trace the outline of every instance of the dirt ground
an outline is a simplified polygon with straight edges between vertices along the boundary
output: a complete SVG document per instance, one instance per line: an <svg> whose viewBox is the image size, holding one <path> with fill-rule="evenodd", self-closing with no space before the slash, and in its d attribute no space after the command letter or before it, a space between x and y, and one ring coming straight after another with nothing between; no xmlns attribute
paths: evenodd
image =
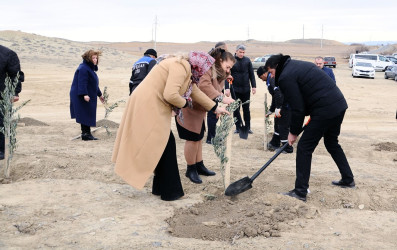
<svg viewBox="0 0 397 250"><path fill-rule="evenodd" d="M203 183L199 185L192 183L185 177L186 165L183 154L184 141L176 137L178 161L185 196L178 201L166 202L151 194L151 179L142 190L136 190L122 181L114 172L114 164L110 161L115 137L125 104L115 109L107 120L103 120L105 109L99 104L97 114L98 126L108 126L110 136L103 127L94 132L100 140L87 142L72 138L79 135L80 127L69 116L69 89L74 72L80 61L80 55L90 44L36 36L6 36L3 32L0 36L1 43L18 51L26 78L20 101L31 99L30 103L20 110L21 119L18 129L18 147L12 160L11 179L3 179L3 167L0 171L0 249L154 249L158 248L173 249L397 249L397 243L397 122L396 118L397 100L397 81L383 79L383 72L377 72L375 79L353 78L346 62L341 59L334 71L338 85L344 94L349 105L339 138L354 173L357 187L353 189L343 189L331 185L331 181L341 178L337 168L321 141L313 155L310 192L306 203L279 194L293 189L295 178L295 154L281 154L253 183L251 189L235 197L225 197L218 161L211 145L203 143L204 163L218 174L212 177L202 177ZM257 77L257 94L252 97L251 110L253 135L244 141L234 134L232 139L231 182L253 175L275 153L264 150L264 98L266 91L264 83ZM101 88L108 86L110 103L128 98L128 82L131 64L139 57L125 50L104 46L98 73ZM273 53L294 51L303 57L311 57L310 46L267 47L263 50L274 49ZM326 47L323 54L329 55L332 51ZM175 125L171 119L173 133L177 135ZM348 50L348 46L336 50Z"/></svg>

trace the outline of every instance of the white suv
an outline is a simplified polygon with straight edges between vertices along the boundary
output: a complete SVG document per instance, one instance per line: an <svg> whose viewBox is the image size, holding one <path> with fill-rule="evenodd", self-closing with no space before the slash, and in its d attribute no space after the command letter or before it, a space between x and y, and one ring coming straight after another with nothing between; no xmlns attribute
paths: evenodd
<svg viewBox="0 0 397 250"><path fill-rule="evenodd" d="M381 71L385 71L387 66L395 65L394 64L394 63L389 61L385 56L377 54L352 54L350 55L349 64L350 69L355 64L357 60L366 62L371 63L375 70Z"/></svg>

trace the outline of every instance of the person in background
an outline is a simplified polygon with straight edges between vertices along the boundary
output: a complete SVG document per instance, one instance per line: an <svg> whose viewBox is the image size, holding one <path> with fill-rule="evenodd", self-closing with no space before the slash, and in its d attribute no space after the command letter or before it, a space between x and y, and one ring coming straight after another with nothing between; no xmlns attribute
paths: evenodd
<svg viewBox="0 0 397 250"><path fill-rule="evenodd" d="M286 101L292 106L290 130L288 137L288 142L292 146L301 132L303 123L306 115L310 115L310 121L305 127L297 147L296 164L296 174L295 189L283 194L296 198L305 202L308 191L311 168L312 155L320 140L324 137L324 145L332 157L340 172L342 178L338 181L332 181L332 184L344 188L351 188L355 187L354 177L346 157L342 148L338 142L338 138L346 110L348 107L346 100L334 81L322 70L317 67L312 63L296 60L291 60L290 56L279 54L270 57L266 62L265 67L272 75L275 79L276 86L280 88Z"/></svg>
<svg viewBox="0 0 397 250"><path fill-rule="evenodd" d="M186 140L184 151L187 167L186 176L193 182L198 184L203 183L199 175L210 176L215 175L215 172L208 170L203 163L202 146L202 139L204 135L205 128L205 124L204 122L206 110L193 98L193 107L191 108L187 107L182 109L184 117L183 122L178 116L176 122L178 133L180 138ZM224 82L235 62L234 56L230 53L220 48L210 51L210 55L215 59L214 70L209 70L201 77L198 85L199 89L215 102L220 103L229 104L235 101L230 97L224 96L222 92L224 86Z"/></svg>
<svg viewBox="0 0 397 250"><path fill-rule="evenodd" d="M15 89L14 97L12 101L15 102L19 100L19 94L22 89L22 82L24 82L24 74L21 70L20 63L18 56L14 51L4 46L0 45L0 93L4 93L3 92L6 86L5 87L5 82L7 75L14 82L15 78L19 75ZM5 140L4 133L0 133L0 160L4 159L5 145ZM4 114L0 111L0 127L4 127Z"/></svg>
<svg viewBox="0 0 397 250"><path fill-rule="evenodd" d="M126 106L118 131L113 151L112 160L115 164L115 172L130 185L141 190L154 171L152 194L159 195L162 200L169 201L177 200L184 195L178 168L175 139L171 129L171 118L174 113L184 121L184 114L180 109L191 105L192 99L203 107L207 111L213 111L220 115L229 114L224 107L220 107L197 87L201 77L211 68L215 60L205 52L190 52L189 55L171 56L160 61L147 76L130 97Z"/></svg>
<svg viewBox="0 0 397 250"><path fill-rule="evenodd" d="M99 80L96 72L98 69L99 57L102 53L100 51L88 50L82 55L83 61L78 67L75 73L71 87L70 94L70 110L71 118L76 120L76 122L81 124L81 130L82 132L81 137L83 141L95 140L99 140L91 134L91 127L96 127L97 96L103 104L104 102L104 98L99 87Z"/></svg>
<svg viewBox="0 0 397 250"><path fill-rule="evenodd" d="M136 62L134 64L132 68L132 73L129 84L129 88L130 94L129 92L130 96L135 89L143 80L151 70L156 64L157 53L156 50L152 49L147 49L149 50L146 50L143 57L141 58Z"/></svg>
<svg viewBox="0 0 397 250"><path fill-rule="evenodd" d="M272 138L270 142L268 143L267 148L272 151L276 150L282 145L288 143L288 139L290 119L290 108L288 103L284 102L284 97L279 88L275 86L274 78L272 78L270 73L266 71L264 66L258 67L257 73L258 77L266 83L269 92L272 96L272 102L269 111L266 115L267 117L275 111L274 124L274 133ZM288 144L282 153L293 153L293 147Z"/></svg>
<svg viewBox="0 0 397 250"><path fill-rule="evenodd" d="M334 74L332 69L327 67L324 67L324 61L323 57L319 56L315 58L315 64L334 80L336 82Z"/></svg>
<svg viewBox="0 0 397 250"><path fill-rule="evenodd" d="M216 124L218 120L218 119L215 113L211 112L208 112L207 115L207 127L208 127L206 143L208 144L212 144L212 139L215 137L216 133ZM215 44L215 49L218 48L220 48L226 51L229 51L225 42L219 42ZM225 85L226 83L227 79L226 81L225 79ZM230 75L231 74L227 75L230 76Z"/></svg>
<svg viewBox="0 0 397 250"><path fill-rule="evenodd" d="M236 46L236 52L235 54L236 62L231 70L231 74L233 78L233 88L236 95L236 99L240 99L242 103L243 103L251 99L250 98L251 86L253 96L256 92L256 84L255 77L251 61L249 58L244 56L246 48L243 44ZM242 105L243 110L243 114L244 124L248 129L248 133L253 134L253 131L251 130L250 123L251 118L250 115L250 104L248 103ZM235 133L239 133L239 124L242 124L242 121L237 121ZM235 110L235 114L240 111L240 107ZM236 114L234 117L238 117Z"/></svg>

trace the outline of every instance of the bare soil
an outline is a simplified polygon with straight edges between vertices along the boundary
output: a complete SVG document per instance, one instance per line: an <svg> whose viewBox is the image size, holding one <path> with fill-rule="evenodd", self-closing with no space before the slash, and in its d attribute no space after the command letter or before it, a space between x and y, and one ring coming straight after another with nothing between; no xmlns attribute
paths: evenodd
<svg viewBox="0 0 397 250"><path fill-rule="evenodd" d="M102 120L106 109L99 103L97 114L98 126L108 125L110 136L103 127L94 132L99 141L71 140L80 134L80 126L69 116L69 91L74 72L80 62L82 52L93 45L21 33L0 33L1 43L18 51L26 78L20 97L22 101L31 99L30 103L20 110L21 120L17 135L18 147L12 160L10 179L0 178L0 249L153 249L157 248L178 249L395 249L397 245L397 154L396 150L397 124L395 117L397 105L397 81L383 79L383 72L377 72L375 79L353 78L346 62L341 61L334 70L337 81L349 104L339 139L354 173L357 187L353 189L343 189L331 185L331 181L341 178L337 168L321 141L313 154L309 196L306 203L280 194L293 189L295 178L295 154L281 154L253 183L251 189L235 197L226 197L217 159L211 145L203 143L204 164L218 174L212 177L202 177L203 183L199 185L192 183L185 177L186 165L183 154L184 140L176 139L179 168L185 195L181 200L166 202L151 194L151 179L142 190L136 190L121 180L114 172L114 165L110 160L117 129L125 104L115 109L106 121ZM275 152L264 151L264 107L265 85L257 78L257 94L252 97L251 110L253 134L243 141L235 134L232 139L231 182L254 174ZM125 46L104 44L98 73L101 88L108 86L110 104L128 97L128 81L132 64L140 55L132 49L128 52ZM287 51L290 55L311 60L313 55L331 55L333 51L348 52L350 46L340 45L324 46L323 51L310 45L278 44L257 44L258 50L274 53ZM209 51L210 43L182 45L187 51L198 47ZM158 54L167 53L167 45L163 44ZM4 161L0 161L0 176L3 176ZM173 133L177 135L174 123L171 119Z"/></svg>

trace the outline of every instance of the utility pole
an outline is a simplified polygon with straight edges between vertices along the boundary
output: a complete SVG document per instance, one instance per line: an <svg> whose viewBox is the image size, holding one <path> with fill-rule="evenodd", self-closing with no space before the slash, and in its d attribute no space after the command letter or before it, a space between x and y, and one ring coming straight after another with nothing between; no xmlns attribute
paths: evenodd
<svg viewBox="0 0 397 250"><path fill-rule="evenodd" d="M156 35L157 31L157 23L158 25L157 20L157 15L155 16L154 29L154 48L156 51L156 37L157 33Z"/></svg>
<svg viewBox="0 0 397 250"><path fill-rule="evenodd" d="M304 23L303 25L303 41L304 39Z"/></svg>
<svg viewBox="0 0 397 250"><path fill-rule="evenodd" d="M321 41L321 50L323 47L323 26L322 24L322 28Z"/></svg>
<svg viewBox="0 0 397 250"><path fill-rule="evenodd" d="M247 43L248 41L250 36L249 35L249 26L248 24L247 31Z"/></svg>

